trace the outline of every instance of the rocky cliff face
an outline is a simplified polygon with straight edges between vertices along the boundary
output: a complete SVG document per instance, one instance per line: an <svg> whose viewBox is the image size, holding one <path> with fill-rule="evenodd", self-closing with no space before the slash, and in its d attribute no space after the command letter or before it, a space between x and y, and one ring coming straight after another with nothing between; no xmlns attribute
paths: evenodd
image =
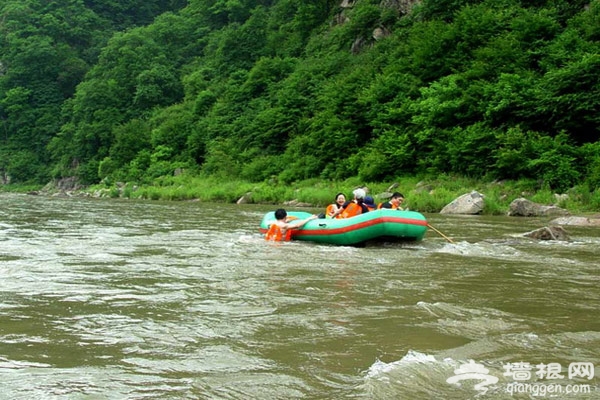
<svg viewBox="0 0 600 400"><path fill-rule="evenodd" d="M5 171L1 170L0 171L0 184L3 185L9 184L11 180L10 177Z"/></svg>
<svg viewBox="0 0 600 400"><path fill-rule="evenodd" d="M420 3L422 0L381 0L379 6L383 8L391 9L397 11L399 14L404 15L410 14L410 13L415 5ZM342 0L339 6L343 10L352 8L362 0Z"/></svg>
<svg viewBox="0 0 600 400"><path fill-rule="evenodd" d="M354 54L360 53L362 49L372 46L374 42L391 35L391 31L385 26L374 27L371 38L357 37L354 41L351 47L351 52ZM382 8L392 9L400 15L409 15L415 5L421 2L421 0L382 0L379 5ZM354 8L361 0L342 0L339 7L343 10L334 17L334 24L340 25L348 22L350 18L348 14L347 10Z"/></svg>
<svg viewBox="0 0 600 400"><path fill-rule="evenodd" d="M388 8L396 10L402 14L409 14L412 10L415 5L421 2L421 0L382 0L380 4L381 7Z"/></svg>

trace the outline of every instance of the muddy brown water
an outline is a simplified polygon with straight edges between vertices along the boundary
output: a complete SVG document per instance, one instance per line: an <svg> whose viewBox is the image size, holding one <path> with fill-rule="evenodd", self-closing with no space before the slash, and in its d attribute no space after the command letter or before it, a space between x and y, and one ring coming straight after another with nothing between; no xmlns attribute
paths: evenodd
<svg viewBox="0 0 600 400"><path fill-rule="evenodd" d="M522 233L544 226L549 221L535 218L427 216L430 224L454 240L453 245L431 230L422 242L358 247L339 247L302 242L268 243L258 234L258 225L268 206L62 198L0 194L0 399L484 399L541 398L540 390L563 390L557 398L598 399L600 366L600 228L567 228L571 242L540 242L521 237ZM459 367L476 365L475 376L466 380ZM562 377L544 374L549 363ZM497 382L476 388L486 377Z"/></svg>

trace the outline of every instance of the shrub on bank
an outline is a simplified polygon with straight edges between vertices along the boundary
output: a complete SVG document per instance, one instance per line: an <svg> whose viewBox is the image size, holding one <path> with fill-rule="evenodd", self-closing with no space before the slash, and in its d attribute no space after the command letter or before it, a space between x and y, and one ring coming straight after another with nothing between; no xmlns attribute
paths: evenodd
<svg viewBox="0 0 600 400"><path fill-rule="evenodd" d="M252 183L236 180L227 180L221 181L214 178L186 177L172 177L166 182L162 180L158 186L144 187L132 193L131 197L160 200L185 200L196 199L203 201L233 203L250 192L249 202L259 204L282 204L292 200L323 208L330 203L338 192L343 192L348 199L352 198L352 191L358 187L365 187L378 203L386 200L385 194L394 191L402 192L406 198L405 206L412 210L428 213L438 212L446 205L463 194L476 190L485 195L484 214L495 215L505 214L511 202L516 198L523 197L542 204L555 204L573 211L595 211L599 209L600 199L600 192L594 192L584 185L575 187L569 191L567 197L559 200L549 188L534 180L502 181L481 182L470 178L443 175L435 178L404 177L397 180L397 185L392 186L392 182L380 183L359 182L356 178L338 182L312 179L290 184L285 184L271 180L259 183Z"/></svg>
<svg viewBox="0 0 600 400"><path fill-rule="evenodd" d="M361 182L354 178L338 182L312 179L290 184L285 184L271 180L259 183L252 183L239 180L232 180L184 176L159 180L154 186L143 186L134 190L131 185L126 185L120 196L125 197L155 200L190 200L195 199L205 202L233 203L250 192L249 202L259 204L282 204L292 200L323 208L332 201L336 193L343 192L348 199L352 199L352 191L358 187L366 187L377 202L386 201L385 194L391 190L403 193L406 198L405 206L412 210L427 213L439 212L443 207L461 195L476 190L485 196L484 214L493 215L501 215L506 213L511 202L516 198L524 197L538 203L550 205L554 204L575 212L600 211L600 189L591 190L585 183L566 192L568 196L559 200L547 186L536 180L497 181L485 182L463 177L441 175L435 178L404 177L398 179L396 188L390 185L394 182L380 183Z"/></svg>
<svg viewBox="0 0 600 400"><path fill-rule="evenodd" d="M395 182L377 183L361 182L356 178L338 182L313 179L286 184L270 179L260 183L254 183L238 180L194 176L183 174L179 176L163 177L156 180L150 185L137 186L131 183L126 184L109 182L86 188L86 193L102 193L112 198L116 197L138 199L174 201L197 200L203 202L233 203L249 193L248 202L259 204L281 204L293 200L321 208L332 202L336 193L343 192L348 199L352 199L352 191L358 187L366 187L377 203L385 200L390 191L398 191L404 194L406 198L405 206L412 210L428 213L438 212L446 205L461 195L476 190L485 196L485 207L483 213L490 215L501 215L506 213L511 202L516 198L523 197L535 202L548 205L557 205L573 212L600 212L600 189L591 187L586 183L573 187L566 192L566 196L559 197L542 182L533 180L497 181L485 182L463 177L449 176L445 175L433 178L403 177L397 179L397 185L391 186ZM31 192L31 186L0 186L2 191Z"/></svg>

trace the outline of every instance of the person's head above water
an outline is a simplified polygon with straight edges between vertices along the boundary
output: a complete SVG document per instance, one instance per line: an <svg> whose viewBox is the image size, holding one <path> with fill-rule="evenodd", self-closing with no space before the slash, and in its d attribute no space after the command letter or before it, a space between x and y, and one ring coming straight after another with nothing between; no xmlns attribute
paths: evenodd
<svg viewBox="0 0 600 400"><path fill-rule="evenodd" d="M282 220L286 218L287 217L287 213L286 210L282 209L277 209L274 214L276 219L278 220Z"/></svg>

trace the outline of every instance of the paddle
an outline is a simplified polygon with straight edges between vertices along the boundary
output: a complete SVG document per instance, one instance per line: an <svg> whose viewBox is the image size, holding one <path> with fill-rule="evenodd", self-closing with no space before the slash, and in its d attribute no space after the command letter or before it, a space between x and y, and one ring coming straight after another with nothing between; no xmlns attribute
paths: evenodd
<svg viewBox="0 0 600 400"><path fill-rule="evenodd" d="M448 241L448 242L453 244L454 242L449 238L437 229L432 226L428 223L427 226Z"/></svg>

